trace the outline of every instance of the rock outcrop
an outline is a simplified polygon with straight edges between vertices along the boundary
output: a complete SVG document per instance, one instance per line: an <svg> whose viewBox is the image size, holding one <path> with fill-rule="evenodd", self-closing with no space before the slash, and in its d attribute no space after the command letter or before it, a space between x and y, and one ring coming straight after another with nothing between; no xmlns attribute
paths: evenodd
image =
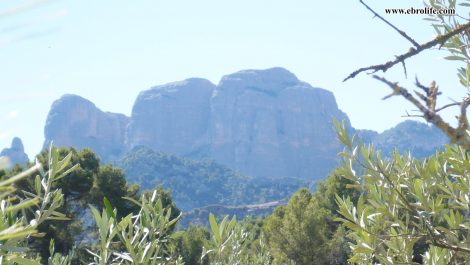
<svg viewBox="0 0 470 265"><path fill-rule="evenodd" d="M185 156L189 156L194 157L199 155L194 153L203 150L208 149L209 144L208 131L211 115L210 100L212 94L215 89L215 85L208 80L196 78L192 78L180 82L176 82L155 87L149 90L141 92L137 98L133 107L127 138L127 145L130 150L136 146L146 146L158 151Z"/></svg>
<svg viewBox="0 0 470 265"><path fill-rule="evenodd" d="M205 79L191 79L155 87L140 94L135 102L128 131L127 149L142 145L155 150L192 158L209 158L248 175L278 177L285 176L309 179L322 178L337 161L336 154L339 149L331 119L348 120L347 116L339 110L333 94L326 90L312 87L308 84L298 80L296 76L283 68L274 68L265 70L247 70L224 76L217 87Z"/></svg>
<svg viewBox="0 0 470 265"><path fill-rule="evenodd" d="M101 111L91 102L79 96L73 95L65 95L53 103L48 115L44 132L45 136L45 140L44 147L48 147L52 141L55 146L66 147L74 147L79 149L86 148L91 148L105 161L113 160L120 156L124 150L125 135L129 120L125 115Z"/></svg>
<svg viewBox="0 0 470 265"><path fill-rule="evenodd" d="M120 114L102 112L92 103L78 96L66 95L52 104L45 128L45 147L53 140L56 145L80 148L91 147L106 161L114 160L135 147L144 146L154 150L194 159L208 158L247 175L258 177L290 177L314 180L323 179L338 162L337 152L342 148L337 139L332 119L345 120L349 132L355 131L349 123L348 116L339 109L332 93L301 81L292 73L282 68L273 68L264 70L247 70L234 73L223 77L217 86L205 79L195 78L154 87L140 93L135 102L130 118ZM367 130L357 130L358 134L366 142L372 142L389 154L395 147L404 152L409 150L418 157L429 155L447 141L446 137L435 128L416 122L406 121L391 129L380 134Z"/></svg>
<svg viewBox="0 0 470 265"><path fill-rule="evenodd" d="M265 70L252 70L242 71L223 77L215 92L211 102L212 115L210 132L211 142L210 157L221 163L225 164L246 174L257 176L286 176L310 179L318 179L324 177L335 164L337 160L336 156L339 146L332 122L332 118L349 121L347 116L339 110L334 97L332 93L326 90L312 87L307 83L299 81L295 75L282 68L273 68Z"/></svg>
<svg viewBox="0 0 470 265"><path fill-rule="evenodd" d="M9 148L5 148L1 151L0 156L1 157L6 158L6 160L4 160L6 163L7 168L10 168L17 164L23 165L24 167L29 160L27 155L24 151L24 147L21 139L17 137L16 137L12 139L11 147Z"/></svg>

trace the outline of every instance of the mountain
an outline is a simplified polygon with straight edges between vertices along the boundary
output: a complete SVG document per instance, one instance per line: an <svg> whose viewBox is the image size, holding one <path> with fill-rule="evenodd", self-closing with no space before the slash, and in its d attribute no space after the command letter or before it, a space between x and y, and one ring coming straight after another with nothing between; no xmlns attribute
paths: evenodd
<svg viewBox="0 0 470 265"><path fill-rule="evenodd" d="M14 165L19 164L23 166L25 166L28 161L29 161L28 157L24 151L24 147L21 139L17 137L16 137L12 139L11 147L9 148L4 148L0 153L0 157L3 157L7 159L7 168L13 167Z"/></svg>
<svg viewBox="0 0 470 265"><path fill-rule="evenodd" d="M224 76L217 86L205 79L195 78L154 87L140 93L134 104L131 117L101 111L92 103L78 96L67 95L54 102L48 116L45 128L45 147L52 141L58 146L90 147L96 151L104 161L113 161L127 151L139 146L146 146L158 151L194 159L211 159L244 174L259 177L292 177L312 180L323 178L336 163L337 159L336 155L340 148L332 124L332 119L345 120L350 128L347 115L340 111L332 93L320 88L315 88L300 80L292 73L282 68L273 68L264 70L245 70Z"/></svg>
<svg viewBox="0 0 470 265"><path fill-rule="evenodd" d="M246 174L257 176L269 176L278 177L285 176L309 179L322 179L337 162L336 155L340 148L339 143L336 138L332 118L349 121L347 116L339 110L334 97L330 91L313 87L308 84L297 79L295 75L281 67L264 70L245 70L223 77L216 90L211 101L212 114L209 131L211 142L208 157Z"/></svg>
<svg viewBox="0 0 470 265"><path fill-rule="evenodd" d="M51 108L47 117L44 133L45 137L44 148L48 147L52 143L57 146L66 147L72 146L79 149L87 147L91 148L102 158L106 160L111 160L121 156L125 149L124 145L126 129L130 120L126 115L100 111L93 103L79 96L67 94L63 96L52 104Z"/></svg>
<svg viewBox="0 0 470 265"><path fill-rule="evenodd" d="M410 120L407 120L390 129L385 131L372 140L379 149L386 153L392 152L395 148L402 151L410 151L415 157L420 158L426 157L435 153L437 149L442 148L443 145L449 143L448 137L440 130L434 126L430 126L424 123Z"/></svg>
<svg viewBox="0 0 470 265"><path fill-rule="evenodd" d="M449 143L449 140L443 132L434 126L411 120L407 120L400 123L394 127L385 131L380 134L376 132L368 130L359 130L357 135L367 143L372 143L385 154L391 154L396 149L402 152L410 152L415 158L423 158L433 154L444 145Z"/></svg>
<svg viewBox="0 0 470 265"><path fill-rule="evenodd" d="M134 104L128 131L127 146L131 149L137 146L145 146L158 151L184 156L188 156L193 152L209 145L208 129L211 115L210 102L211 96L215 89L215 85L208 80L196 78L192 78L180 82L176 82L155 87L149 90L144 91L139 94Z"/></svg>
<svg viewBox="0 0 470 265"><path fill-rule="evenodd" d="M344 120L349 131L356 131L365 142L372 142L389 154L395 147L402 151L410 151L418 157L426 156L447 142L446 137L435 128L422 123L406 121L380 134L369 130L355 130L350 124L347 115L340 110L332 93L324 89L313 87L299 80L295 75L283 68L271 68L264 70L246 70L227 75L216 85L205 79L194 78L157 86L141 92L135 101L130 117L102 111L89 101L78 96L66 95L53 103L45 127L45 147L52 141L59 146L89 147L96 151L104 161L117 161L135 147L144 146L156 151L196 160L209 159L245 175L261 178L291 177L313 181L323 179L338 163L337 153L342 148L337 139L332 119Z"/></svg>
<svg viewBox="0 0 470 265"><path fill-rule="evenodd" d="M287 198L299 188L309 184L305 181L293 178L255 178L243 175L217 163L209 160L197 161L183 158L154 151L146 147L136 147L116 163L125 171L128 182L140 184L142 189L151 189L161 184L165 189L170 189L173 199L178 207L186 211L191 209L215 204L222 205L233 205L261 203Z"/></svg>

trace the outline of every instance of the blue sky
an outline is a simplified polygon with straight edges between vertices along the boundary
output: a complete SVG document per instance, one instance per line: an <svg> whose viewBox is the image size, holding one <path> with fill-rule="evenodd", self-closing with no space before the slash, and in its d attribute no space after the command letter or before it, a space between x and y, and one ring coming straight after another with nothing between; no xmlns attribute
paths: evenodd
<svg viewBox="0 0 470 265"><path fill-rule="evenodd" d="M49 108L53 101L66 93L78 94L92 101L102 110L130 114L133 103L139 92L152 86L193 77L204 77L217 84L223 75L246 69L261 69L279 66L287 68L302 80L333 92L341 109L347 113L354 127L382 131L403 121L402 114L415 108L399 97L384 101L380 99L389 92L388 88L364 74L343 84L342 79L357 68L384 62L408 50L410 44L370 13L356 0L326 1L298 0L240 0L234 1L216 0L182 1L139 0L135 1L114 0L89 1L1 0L0 8L0 148L8 146L15 135L22 138L30 158L40 151L44 139L43 130ZM407 62L409 79L405 79L401 66L388 71L385 76L411 88L415 74L426 84L435 79L445 93L443 104L447 97L459 99L465 91L459 85L455 73L456 63L443 60L444 52L430 51ZM368 3L376 10L421 43L435 36L432 29L421 15L384 15L384 8L422 7L422 2L414 0L373 0Z"/></svg>

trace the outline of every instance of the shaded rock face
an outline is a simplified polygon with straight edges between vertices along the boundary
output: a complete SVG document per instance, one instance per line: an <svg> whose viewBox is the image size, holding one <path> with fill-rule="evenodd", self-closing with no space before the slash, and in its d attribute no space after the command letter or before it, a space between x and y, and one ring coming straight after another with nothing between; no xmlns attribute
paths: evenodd
<svg viewBox="0 0 470 265"><path fill-rule="evenodd" d="M11 167L17 164L23 165L24 167L29 160L28 157L24 151L24 147L21 139L17 137L16 137L12 139L11 147L9 148L5 148L1 151L0 156L1 157L7 157L8 161L9 167Z"/></svg>
<svg viewBox="0 0 470 265"><path fill-rule="evenodd" d="M102 111L96 107L93 103L81 97L74 95L65 95L53 103L48 115L45 128L45 140L44 147L48 147L52 141L55 146L66 147L74 147L79 149L86 148L91 148L105 161L113 160L120 156L124 150L125 132L129 122L129 118L124 115Z"/></svg>
<svg viewBox="0 0 470 265"><path fill-rule="evenodd" d="M210 157L244 173L256 176L287 176L311 179L317 179L325 176L336 163L336 154L339 149L339 144L336 138L332 118L348 120L347 116L339 110L332 93L322 89L312 87L308 84L300 81L293 74L282 68L274 68L260 71L253 70L243 71L223 77L211 101L212 119L210 131L211 141Z"/></svg>
<svg viewBox="0 0 470 265"><path fill-rule="evenodd" d="M210 107L210 98L216 86L209 81L204 79L193 78L178 82L172 83L155 87L151 89L140 93L133 107L130 125L128 130L127 145L130 149L136 146L146 146L158 151L187 156L197 157L200 150L207 150L209 145L208 130L211 116Z"/></svg>

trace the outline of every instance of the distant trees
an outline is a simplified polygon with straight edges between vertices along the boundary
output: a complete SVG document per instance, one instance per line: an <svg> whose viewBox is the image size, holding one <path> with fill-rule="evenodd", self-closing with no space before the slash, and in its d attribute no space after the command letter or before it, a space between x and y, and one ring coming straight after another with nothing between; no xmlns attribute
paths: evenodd
<svg viewBox="0 0 470 265"><path fill-rule="evenodd" d="M263 230L272 254L274 258L274 264L286 264L293 262L300 265L305 264L346 264L349 251L348 242L345 237L346 233L334 220L337 216L336 212L337 206L329 200L329 195L334 196L335 193L342 193L342 190L336 188L342 185L337 185L342 178L332 174L325 183L320 184L319 191L312 193L306 189L301 189L293 195L286 206L278 207L271 216L267 218L266 223Z"/></svg>
<svg viewBox="0 0 470 265"><path fill-rule="evenodd" d="M273 215L268 218L265 229L268 242L273 250L273 255L275 259L275 264L284 264L289 260L293 261L297 264L301 265L312 264L326 264L326 254L328 251L326 242L328 239L327 234L328 226L325 221L329 213L324 209L320 208L317 201L313 198L311 193L307 189L302 189L292 196L287 206L278 208L274 211Z"/></svg>
<svg viewBox="0 0 470 265"><path fill-rule="evenodd" d="M178 242L178 248L185 264L200 265L208 265L210 260L206 259L202 261L201 258L203 251L204 246L207 245L210 238L210 234L206 228L199 226L193 226L191 225L182 235Z"/></svg>

